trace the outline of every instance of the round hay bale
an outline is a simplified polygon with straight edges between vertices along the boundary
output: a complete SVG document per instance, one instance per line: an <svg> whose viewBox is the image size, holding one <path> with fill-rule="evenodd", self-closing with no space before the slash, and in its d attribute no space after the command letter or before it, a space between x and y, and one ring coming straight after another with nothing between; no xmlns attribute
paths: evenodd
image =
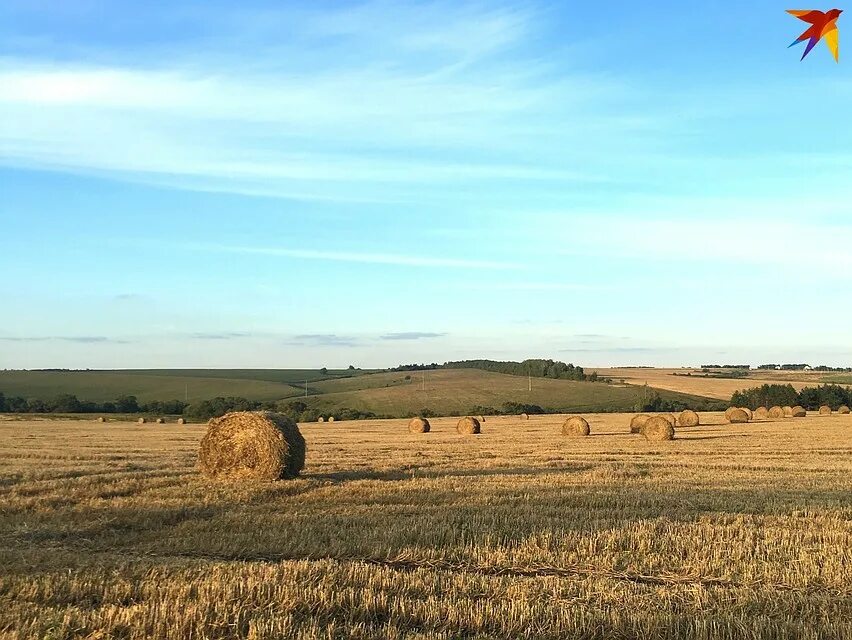
<svg viewBox="0 0 852 640"><path fill-rule="evenodd" d="M681 412L678 418L678 424L683 427L692 427L700 425L700 419L698 414L694 411L688 409Z"/></svg>
<svg viewBox="0 0 852 640"><path fill-rule="evenodd" d="M643 428L642 432L647 440L660 441L673 440L675 431L673 425L662 416L655 416L648 419Z"/></svg>
<svg viewBox="0 0 852 640"><path fill-rule="evenodd" d="M849 415L850 413L850 408L845 405L841 405L838 410L838 414Z"/></svg>
<svg viewBox="0 0 852 640"><path fill-rule="evenodd" d="M726 410L724 415L726 420L730 420L730 418L734 411L740 410L736 407L731 406L727 409Z"/></svg>
<svg viewBox="0 0 852 640"><path fill-rule="evenodd" d="M145 424L147 421L147 419L143 417L140 417L137 421L138 424Z"/></svg>
<svg viewBox="0 0 852 640"><path fill-rule="evenodd" d="M163 418L157 418L156 421L157 424L163 424L165 423L165 419Z"/></svg>
<svg viewBox="0 0 852 640"><path fill-rule="evenodd" d="M97 420L98 423L104 423L106 422L106 418L102 417L98 417Z"/></svg>
<svg viewBox="0 0 852 640"><path fill-rule="evenodd" d="M807 411L803 407L796 405L798 406L793 407L793 413L792 417L797 418L803 418L807 416Z"/></svg>
<svg viewBox="0 0 852 640"><path fill-rule="evenodd" d="M831 415L832 411L831 407L827 405L824 405L819 408L819 414L822 415Z"/></svg>
<svg viewBox="0 0 852 640"><path fill-rule="evenodd" d="M783 418L784 416L783 408L779 406L774 406L769 409L768 416L772 419L776 419Z"/></svg>
<svg viewBox="0 0 852 640"><path fill-rule="evenodd" d="M208 421L208 430L201 442L199 453L199 468L204 475L218 478L272 480L296 477L304 466L306 446L305 441L296 424L287 416L271 412L233 412Z"/></svg>
<svg viewBox="0 0 852 640"><path fill-rule="evenodd" d="M784 406L782 408L784 415L785 418L793 417L793 408L790 406Z"/></svg>
<svg viewBox="0 0 852 640"><path fill-rule="evenodd" d="M521 420L529 420L529 416L527 413L523 413L519 416Z"/></svg>
<svg viewBox="0 0 852 640"><path fill-rule="evenodd" d="M334 416L330 416L328 419L328 422L331 423L335 422L335 418Z"/></svg>
<svg viewBox="0 0 852 640"><path fill-rule="evenodd" d="M645 425L651 416L644 414L637 414L631 419L630 426L630 433L633 434L641 433Z"/></svg>
<svg viewBox="0 0 852 640"><path fill-rule="evenodd" d="M480 415L481 416L477 416L477 419L482 423L486 421L486 419L485 417Z"/></svg>
<svg viewBox="0 0 852 640"><path fill-rule="evenodd" d="M663 413L665 414L660 414L660 416L669 421L672 426L675 427L677 426L677 418L674 414L670 413Z"/></svg>
<svg viewBox="0 0 852 640"><path fill-rule="evenodd" d="M761 406L756 409L753 413L753 417L756 419L767 419L769 416L768 408Z"/></svg>
<svg viewBox="0 0 852 640"><path fill-rule="evenodd" d="M183 417L179 418L178 417L177 424L182 425L186 424L186 421Z"/></svg>
<svg viewBox="0 0 852 640"><path fill-rule="evenodd" d="M479 421L473 417L468 416L459 420L456 427L458 433L467 435L480 434L481 432L481 426Z"/></svg>
<svg viewBox="0 0 852 640"><path fill-rule="evenodd" d="M562 435L572 437L582 437L590 435L590 427L588 422L583 418L579 416L571 416L565 420L562 426Z"/></svg>
<svg viewBox="0 0 852 640"><path fill-rule="evenodd" d="M740 409L746 413L750 420L754 419L753 418L753 411L746 407L740 407Z"/></svg>
<svg viewBox="0 0 852 640"><path fill-rule="evenodd" d="M738 408L734 408L730 413L726 412L727 421L732 424L747 423L749 422L748 414L746 414L743 410Z"/></svg>
<svg viewBox="0 0 852 640"><path fill-rule="evenodd" d="M430 432L431 427L429 422L426 418L416 417L410 420L408 424L408 428L410 432L415 433L426 433Z"/></svg>

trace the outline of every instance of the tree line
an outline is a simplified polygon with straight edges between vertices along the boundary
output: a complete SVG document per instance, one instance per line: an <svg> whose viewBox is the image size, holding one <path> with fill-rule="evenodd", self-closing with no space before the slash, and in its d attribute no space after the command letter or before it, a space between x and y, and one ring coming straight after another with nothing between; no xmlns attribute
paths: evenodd
<svg viewBox="0 0 852 640"><path fill-rule="evenodd" d="M153 401L146 403L139 403L136 397L132 395L120 396L113 401L99 402L78 399L75 394L61 394L52 399L26 398L19 396L13 396L7 397L0 391L0 412L18 413L144 413L166 415L181 415L189 405L179 400L163 401Z"/></svg>
<svg viewBox="0 0 852 640"><path fill-rule="evenodd" d="M815 410L824 405L828 405L835 411L841 406L852 406L852 389L834 384L827 384L815 387L805 387L799 392L790 384L785 385L777 384L765 384L761 386L735 392L731 399L731 405L747 407L753 410L761 406L765 407L778 406L794 406L798 405L808 410Z"/></svg>

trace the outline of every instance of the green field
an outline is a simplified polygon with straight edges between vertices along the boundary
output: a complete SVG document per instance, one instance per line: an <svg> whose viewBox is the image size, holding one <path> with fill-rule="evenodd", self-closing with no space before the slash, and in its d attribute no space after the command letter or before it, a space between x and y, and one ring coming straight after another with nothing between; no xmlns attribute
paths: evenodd
<svg viewBox="0 0 852 640"><path fill-rule="evenodd" d="M639 387L541 378L532 378L532 391L527 378L471 369L443 369L425 372L391 372L376 373L346 370L323 373L318 370L131 370L107 371L0 371L0 391L7 396L48 399L64 394L72 394L85 401L105 402L126 395L134 395L142 402L188 399L190 403L221 396L235 396L261 401L303 398L311 407L332 413L337 409L348 408L389 416L420 412L423 408L444 416L466 413L476 406L500 408L506 401L538 405L547 410L586 411L631 411L641 391ZM703 402L705 398L664 390L659 393L665 399L682 401L691 405ZM304 398L304 380L308 380L309 398Z"/></svg>

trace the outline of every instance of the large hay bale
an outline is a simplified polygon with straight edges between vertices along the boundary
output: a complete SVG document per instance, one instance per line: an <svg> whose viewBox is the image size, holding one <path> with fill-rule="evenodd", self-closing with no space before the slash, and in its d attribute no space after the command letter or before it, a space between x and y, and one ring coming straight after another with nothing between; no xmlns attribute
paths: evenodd
<svg viewBox="0 0 852 640"><path fill-rule="evenodd" d="M822 415L831 415L832 411L831 407L827 405L824 405L819 408L819 414Z"/></svg>
<svg viewBox="0 0 852 640"><path fill-rule="evenodd" d="M681 412L678 418L678 424L683 427L692 427L700 425L700 419L698 414L694 411L688 409Z"/></svg>
<svg viewBox="0 0 852 640"><path fill-rule="evenodd" d="M736 411L741 410L737 407L730 406L732 407L727 408L724 415L726 420L730 420L730 416L732 415L734 411Z"/></svg>
<svg viewBox="0 0 852 640"><path fill-rule="evenodd" d="M138 424L145 424L147 421L147 419L143 417L140 417L137 421Z"/></svg>
<svg viewBox="0 0 852 640"><path fill-rule="evenodd" d="M562 426L562 435L572 437L581 437L590 435L590 427L588 422L583 418L579 416L571 416L565 420Z"/></svg>
<svg viewBox="0 0 852 640"><path fill-rule="evenodd" d="M199 454L199 468L206 476L239 479L275 480L296 477L304 466L306 446L305 441L296 424L287 416L271 412L234 412L209 420L207 432L201 442Z"/></svg>
<svg viewBox="0 0 852 640"><path fill-rule="evenodd" d="M756 409L753 413L753 417L756 419L766 419L770 416L767 407L761 406Z"/></svg>
<svg viewBox="0 0 852 640"><path fill-rule="evenodd" d="M529 416L527 413L523 413L519 416L521 420L529 420Z"/></svg>
<svg viewBox="0 0 852 640"><path fill-rule="evenodd" d="M156 420L156 424L163 424L165 423L165 419L163 418L157 418Z"/></svg>
<svg viewBox="0 0 852 640"><path fill-rule="evenodd" d="M845 405L841 405L838 410L838 414L849 415L850 413L850 408Z"/></svg>
<svg viewBox="0 0 852 640"><path fill-rule="evenodd" d="M644 414L637 414L631 419L630 426L630 433L633 434L641 433L645 425L651 416Z"/></svg>
<svg viewBox="0 0 852 640"><path fill-rule="evenodd" d="M784 416L783 408L779 406L774 406L769 409L768 414L769 418L776 419L783 418Z"/></svg>
<svg viewBox="0 0 852 640"><path fill-rule="evenodd" d="M416 417L410 420L408 424L409 431L413 433L426 433L430 432L431 426L429 422L426 418Z"/></svg>
<svg viewBox="0 0 852 640"><path fill-rule="evenodd" d="M675 427L677 426L677 418L674 414L670 413L664 413L659 415L662 417L668 421L669 421L672 426Z"/></svg>
<svg viewBox="0 0 852 640"><path fill-rule="evenodd" d="M750 421L753 419L753 411L746 407L740 407L740 409L746 413Z"/></svg>
<svg viewBox="0 0 852 640"><path fill-rule="evenodd" d="M477 434L481 434L481 427L480 423L475 417L468 416L459 420L456 427L458 433L468 435Z"/></svg>
<svg viewBox="0 0 852 640"><path fill-rule="evenodd" d="M796 405L798 406L793 407L793 413L792 417L797 418L802 418L807 416L807 411L803 407Z"/></svg>
<svg viewBox="0 0 852 640"><path fill-rule="evenodd" d="M784 406L782 408L784 415L785 418L793 417L793 408L790 406Z"/></svg>
<svg viewBox="0 0 852 640"><path fill-rule="evenodd" d="M748 415L743 410L738 408L734 408L733 411L726 412L726 417L729 423L734 424L744 423L748 423L749 421Z"/></svg>
<svg viewBox="0 0 852 640"><path fill-rule="evenodd" d="M648 419L643 427L642 432L647 440L660 441L673 440L675 431L673 425L662 416L655 416Z"/></svg>

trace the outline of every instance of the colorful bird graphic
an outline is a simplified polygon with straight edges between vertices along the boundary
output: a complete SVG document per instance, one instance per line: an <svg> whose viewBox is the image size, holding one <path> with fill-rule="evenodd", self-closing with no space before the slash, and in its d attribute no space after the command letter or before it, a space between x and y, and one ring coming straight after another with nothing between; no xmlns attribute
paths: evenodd
<svg viewBox="0 0 852 640"><path fill-rule="evenodd" d="M836 23L840 15L843 11L839 9L833 9L827 12L815 10L787 10L787 12L812 25L796 40L789 46L791 47L807 40L807 45L801 60L805 58L819 41L824 38L836 61L839 61L839 33Z"/></svg>

